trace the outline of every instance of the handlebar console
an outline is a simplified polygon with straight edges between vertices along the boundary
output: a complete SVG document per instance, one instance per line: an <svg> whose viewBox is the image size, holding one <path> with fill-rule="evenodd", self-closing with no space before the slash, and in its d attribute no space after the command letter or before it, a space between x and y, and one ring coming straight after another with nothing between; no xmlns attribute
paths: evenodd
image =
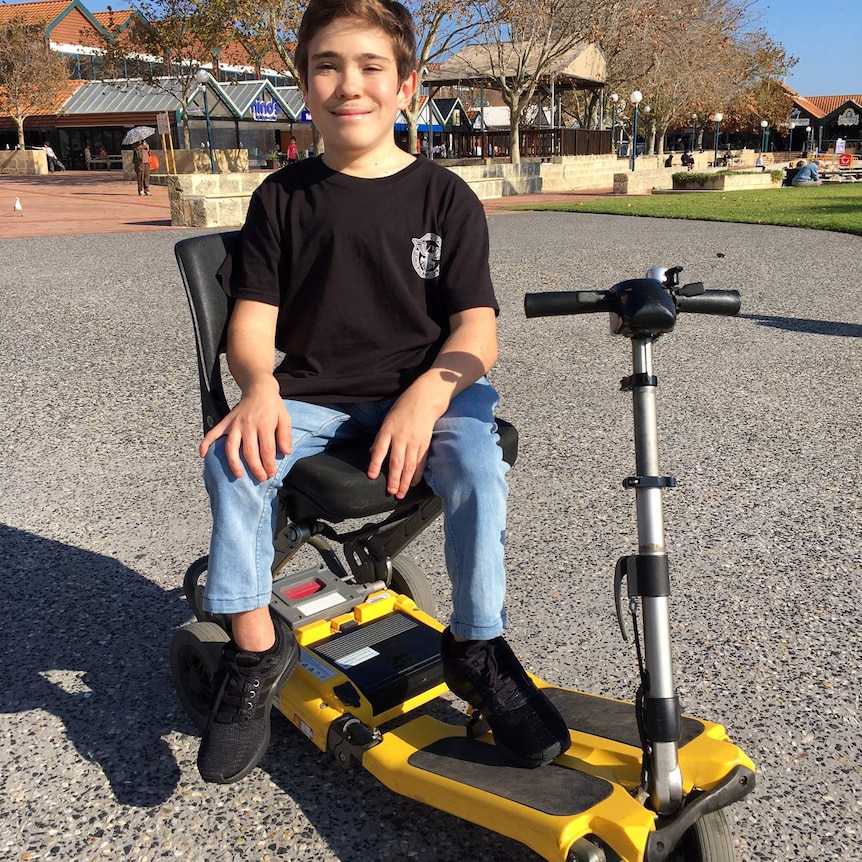
<svg viewBox="0 0 862 862"><path fill-rule="evenodd" d="M531 293L525 294L525 313L528 318L608 312L610 316L611 333L628 337L654 337L672 330L679 312L732 316L738 313L741 306L740 293L735 290L706 290L700 281L680 286L678 276L683 267L652 267L644 278L624 280L607 291L564 291Z"/></svg>

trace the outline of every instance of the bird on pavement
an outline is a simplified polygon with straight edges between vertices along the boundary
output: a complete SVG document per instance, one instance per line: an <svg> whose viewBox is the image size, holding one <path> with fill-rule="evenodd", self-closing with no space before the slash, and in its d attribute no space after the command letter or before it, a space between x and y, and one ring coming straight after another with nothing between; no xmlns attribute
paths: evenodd
<svg viewBox="0 0 862 862"><path fill-rule="evenodd" d="M16 197L13 207L13 211L19 215L23 217L23 207L21 203L19 198Z"/></svg>

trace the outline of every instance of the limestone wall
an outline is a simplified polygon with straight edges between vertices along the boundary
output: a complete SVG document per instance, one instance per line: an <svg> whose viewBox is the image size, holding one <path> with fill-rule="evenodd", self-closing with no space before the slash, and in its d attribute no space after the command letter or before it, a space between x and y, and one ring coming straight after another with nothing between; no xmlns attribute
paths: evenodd
<svg viewBox="0 0 862 862"><path fill-rule="evenodd" d="M176 162L176 173L181 174L206 173L211 175L211 166L208 149L177 149L172 152ZM244 149L213 150L217 173L248 172L248 151ZM122 151L124 177L131 180L135 179L132 150ZM151 151L158 157L160 167L152 174L166 174L168 170L165 151L155 149Z"/></svg>
<svg viewBox="0 0 862 862"><path fill-rule="evenodd" d="M171 225L194 227L240 226L244 221L252 193L268 174L257 172L246 172L215 174L179 174L166 176L164 181L167 186L171 210Z"/></svg>
<svg viewBox="0 0 862 862"><path fill-rule="evenodd" d="M44 175L49 174L46 153L42 150L0 150L0 175Z"/></svg>

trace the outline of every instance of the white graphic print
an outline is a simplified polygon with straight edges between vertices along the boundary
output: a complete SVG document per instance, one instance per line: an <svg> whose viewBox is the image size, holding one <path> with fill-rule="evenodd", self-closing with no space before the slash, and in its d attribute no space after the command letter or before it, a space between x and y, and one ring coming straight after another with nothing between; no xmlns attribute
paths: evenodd
<svg viewBox="0 0 862 862"><path fill-rule="evenodd" d="M429 232L419 238L413 238L412 262L414 269L419 276L426 279L438 278L440 271L440 263L442 240L440 236Z"/></svg>

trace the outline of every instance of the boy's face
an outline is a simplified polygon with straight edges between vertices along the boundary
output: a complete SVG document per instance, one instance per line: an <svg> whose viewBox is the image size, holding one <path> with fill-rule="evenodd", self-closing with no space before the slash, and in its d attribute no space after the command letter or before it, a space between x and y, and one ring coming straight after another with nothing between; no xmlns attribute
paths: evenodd
<svg viewBox="0 0 862 862"><path fill-rule="evenodd" d="M308 46L308 68L304 84L306 105L323 136L327 154L340 155L351 159L383 154L395 147L393 129L397 112L407 106L416 86L416 73L399 85L397 68L391 38L384 32L356 19L342 18L331 23L312 38Z"/></svg>

